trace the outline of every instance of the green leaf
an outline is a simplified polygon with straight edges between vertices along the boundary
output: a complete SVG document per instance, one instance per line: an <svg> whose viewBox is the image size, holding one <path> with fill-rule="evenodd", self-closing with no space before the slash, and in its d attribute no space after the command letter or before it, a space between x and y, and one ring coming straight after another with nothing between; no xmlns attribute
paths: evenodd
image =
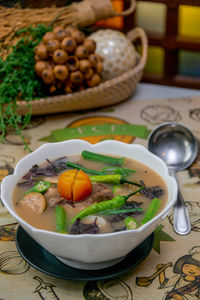
<svg viewBox="0 0 200 300"><path fill-rule="evenodd" d="M149 135L151 132L151 130L146 129L145 133L143 138L146 139L148 139Z"/></svg>
<svg viewBox="0 0 200 300"><path fill-rule="evenodd" d="M163 231L162 230L158 232L157 235L160 241L175 241L173 238Z"/></svg>
<svg viewBox="0 0 200 300"><path fill-rule="evenodd" d="M155 235L154 241L153 248L159 255L160 253L160 242L157 236Z"/></svg>
<svg viewBox="0 0 200 300"><path fill-rule="evenodd" d="M57 141L62 141L70 139L81 138L87 137L90 136L111 135L127 135L136 136L142 138L146 138L146 130L147 130L146 126L137 125L131 124L110 124L105 123L107 124L86 125L77 127L60 129L52 131L51 134Z"/></svg>
<svg viewBox="0 0 200 300"><path fill-rule="evenodd" d="M40 24L35 27L31 26L18 30L16 34L18 37L21 34L26 34L26 36L18 40L18 41L14 46L10 47L11 51L8 55L5 60L0 59L0 107L3 107L0 113L1 121L0 119L1 131L1 141L3 141L5 137L7 129L8 128L14 129L16 133L20 136L27 149L29 147L25 142L22 132L22 129L30 123L31 112L31 108L29 104L29 111L24 118L18 116L17 109L17 101L20 99L27 101L27 103L31 100L37 98L44 97L45 94L42 88L42 83L35 74L34 67L35 63L34 56L34 48L41 40L45 32L52 30L51 28L47 27L43 24ZM2 45L1 49L5 49Z"/></svg>
<svg viewBox="0 0 200 300"><path fill-rule="evenodd" d="M57 140L51 135L44 137L38 140L41 141L45 141L51 143L57 142Z"/></svg>
<svg viewBox="0 0 200 300"><path fill-rule="evenodd" d="M158 226L154 232L154 241L153 248L159 255L160 253L160 242L163 241L175 241L174 239L161 229L165 228L164 227L164 225L159 225L161 226Z"/></svg>
<svg viewBox="0 0 200 300"><path fill-rule="evenodd" d="M160 225L155 229L154 233L156 233L163 229L164 227L164 225L160 224L162 225Z"/></svg>

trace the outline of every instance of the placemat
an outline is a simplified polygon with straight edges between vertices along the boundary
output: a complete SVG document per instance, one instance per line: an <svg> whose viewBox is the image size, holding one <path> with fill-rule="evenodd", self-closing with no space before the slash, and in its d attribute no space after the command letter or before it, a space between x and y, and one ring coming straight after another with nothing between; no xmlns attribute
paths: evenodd
<svg viewBox="0 0 200 300"><path fill-rule="evenodd" d="M106 280L94 281L73 281L60 279L49 276L29 266L18 253L15 244L15 238L17 223L1 204L0 209L0 300L36 300L43 299L76 300L80 299L93 300L121 300L200 299L200 241L199 237L200 225L200 154L194 164L186 171L179 173L178 177L180 186L189 211L192 223L192 232L186 236L179 236L173 230L173 214L172 210L158 229L156 230L153 248L148 257L134 269L122 276ZM106 139L114 139L129 143L138 143L146 146L148 134L158 124L168 121L175 121L187 126L191 129L198 139L200 139L200 97L188 97L187 98L161 99L140 101L128 100L121 104L108 108L82 112L61 114L48 116L34 117L29 127L24 130L24 135L32 151L46 142L53 142L73 138L81 138L93 143ZM20 140L14 133L10 132L6 137L6 141L1 145L0 156L0 181L8 174L12 173L17 161L28 153L24 148ZM165 271L159 273L159 269L165 266Z"/></svg>

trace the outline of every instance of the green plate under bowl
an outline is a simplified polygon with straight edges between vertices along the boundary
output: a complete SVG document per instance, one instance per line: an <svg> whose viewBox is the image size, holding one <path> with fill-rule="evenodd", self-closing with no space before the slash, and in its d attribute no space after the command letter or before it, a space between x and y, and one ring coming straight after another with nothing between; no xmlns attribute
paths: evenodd
<svg viewBox="0 0 200 300"><path fill-rule="evenodd" d="M70 267L66 265L61 262L53 255L46 250L30 237L26 231L20 226L19 226L17 230L16 237L16 246L21 256L34 268L48 275L64 279L82 281L92 281L106 279L121 275L129 271L135 267L143 261L148 255L152 249L153 245L154 237L154 232L138 246L129 253L123 260L116 264L110 267L98 270L83 270L75 268Z"/></svg>

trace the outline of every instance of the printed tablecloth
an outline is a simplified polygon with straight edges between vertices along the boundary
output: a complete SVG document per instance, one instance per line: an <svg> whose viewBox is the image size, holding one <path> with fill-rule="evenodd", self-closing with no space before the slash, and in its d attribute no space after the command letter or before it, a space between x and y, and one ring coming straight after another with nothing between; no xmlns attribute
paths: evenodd
<svg viewBox="0 0 200 300"><path fill-rule="evenodd" d="M147 258L135 268L121 276L105 280L93 281L75 281L65 280L46 275L30 266L18 253L15 243L15 237L17 226L16 220L11 216L1 204L0 209L0 300L38 300L43 299L76 300L80 299L93 300L125 300L200 299L200 165L200 155L189 169L179 174L178 179L192 222L192 231L189 235L183 236L177 235L173 230L173 211L167 216L156 232L153 248ZM188 97L184 98L137 101L129 100L121 104L112 107L83 112L70 113L45 116L37 116L33 118L30 125L23 133L32 151L46 142L53 142L78 137L93 143L106 139L115 139L130 143L138 143L146 146L149 131L159 124L168 121L174 121L179 122L189 127L200 140L200 97ZM28 153L17 136L10 131L4 143L0 147L0 181L8 174L12 173L17 162ZM138 126L143 128L143 134L137 130ZM115 129L112 124L118 124Z"/></svg>

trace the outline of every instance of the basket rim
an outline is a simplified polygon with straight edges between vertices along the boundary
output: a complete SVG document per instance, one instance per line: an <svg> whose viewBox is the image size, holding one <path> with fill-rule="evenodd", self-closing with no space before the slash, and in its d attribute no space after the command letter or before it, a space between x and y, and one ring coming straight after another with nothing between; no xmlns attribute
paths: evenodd
<svg viewBox="0 0 200 300"><path fill-rule="evenodd" d="M72 94L74 96L78 94L80 95L83 94L85 95L92 92L95 93L99 91L100 89L104 89L109 88L118 84L124 81L125 81L131 77L132 77L137 73L143 70L143 66L141 65L140 64L140 60L133 68L123 73L122 74L111 79L101 83L97 86L96 87L86 88L85 90L77 92L75 92L67 94L62 94L53 96L49 96L36 99L29 101L22 100L18 101L17 100L17 105L22 106L31 104L35 103L39 103L50 98L51 100L65 97L65 99L70 98L71 98ZM136 54L140 57L139 53Z"/></svg>
<svg viewBox="0 0 200 300"><path fill-rule="evenodd" d="M127 38L133 43L138 39L140 39L141 47L141 55L135 50L137 57L137 63L132 68L113 78L101 83L97 86L89 88L84 89L84 90L67 94L56 95L44 97L28 101L24 100L18 100L16 105L20 108L24 108L31 105L32 107L49 102L56 102L60 101L60 102L69 100L77 96L81 97L82 96L83 98L89 96L94 95L102 91L102 90L106 91L108 89L113 88L120 84L125 82L142 72L146 63L147 56L148 42L147 36L144 30L139 27L135 27L126 34Z"/></svg>

